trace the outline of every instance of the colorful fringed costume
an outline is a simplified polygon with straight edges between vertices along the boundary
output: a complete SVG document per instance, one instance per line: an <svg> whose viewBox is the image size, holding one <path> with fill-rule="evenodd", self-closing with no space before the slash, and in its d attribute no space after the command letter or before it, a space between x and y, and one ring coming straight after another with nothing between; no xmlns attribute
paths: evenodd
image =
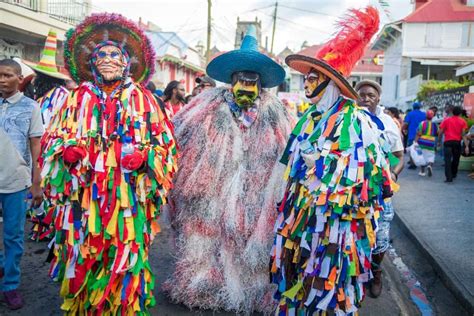
<svg viewBox="0 0 474 316"><path fill-rule="evenodd" d="M157 222L160 206L166 203L166 196L172 185L172 177L176 169L176 152L171 123L167 121L151 93L125 74L123 81L117 81L115 91L105 92L100 85L86 80L70 94L66 102L59 110L51 123L49 132L43 140L42 175L46 194L51 204L47 219L54 225L55 235L51 245L54 256L50 269L51 277L61 282L61 296L65 299L61 308L69 315L148 315L148 308L155 304L153 290L155 282L148 259L150 245L159 228ZM135 32L135 38L141 39L148 49L152 49L144 34L131 22L118 15L98 14L87 18L77 29L86 32L78 35L79 39L107 30L107 45L113 36ZM76 33L68 33L67 57L74 58L78 53L74 48L81 49L80 45L74 45ZM84 80L90 73L84 73L87 69L75 68L69 59L69 69L74 78ZM132 63L130 75L135 78L147 79L150 68L146 69L147 74L136 70ZM125 45L123 50L133 56L132 48ZM147 65L154 62L151 53ZM127 42L131 45L131 36Z"/></svg>
<svg viewBox="0 0 474 316"><path fill-rule="evenodd" d="M42 137L47 137L49 124L55 113L65 102L70 92L62 85L66 83L64 81L72 79L59 71L56 64L57 44L57 35L54 30L50 30L46 39L41 59L38 64L25 61L36 73L34 84L36 98L41 110L41 114L45 131ZM50 206L48 201L44 200L39 207L28 210L30 216L30 220L33 224L30 233L30 239L36 241L49 240L54 232L50 224L44 222L46 211Z"/></svg>
<svg viewBox="0 0 474 316"><path fill-rule="evenodd" d="M316 311L330 308L347 313L355 312L364 295L363 283L370 279L371 250L375 245L376 221L382 208L384 198L391 195L389 164L386 159L386 153L382 150L386 145L376 125L362 109L355 105L352 100L341 97L331 109L325 113L319 121L312 120L311 116L320 117L314 105L302 118L293 132L283 160L287 163L286 176L288 183L284 198L279 205L275 242L272 251L271 270L273 282L279 286L276 297L280 302L278 315L291 315L295 312L311 314ZM300 154L298 136L302 139L308 138L319 154L315 167L307 168Z"/></svg>
<svg viewBox="0 0 474 316"><path fill-rule="evenodd" d="M148 249L153 237L160 230L156 222L160 206L166 202L166 194L172 184L171 180L175 167L174 155L176 150L169 122L164 121L164 117L150 92L130 82L121 94L105 100L101 91L91 83L85 83L73 92L52 123L48 138L44 140L47 150L43 156L43 182L49 198L53 205L49 215L55 228L55 235L53 247L55 256L50 271L52 277L62 282L61 294L65 300L62 308L70 313L92 310L97 313L107 313L127 315L146 310L146 306L153 306L154 300L152 293L154 282L148 260ZM124 173L120 165L122 143L125 133L129 133L133 144L146 155L146 166L131 173ZM79 145L86 149L86 156L80 163L70 166L62 160L62 152L70 145Z"/></svg>
<svg viewBox="0 0 474 316"><path fill-rule="evenodd" d="M63 86L58 87L54 88L49 91L42 97L37 100L40 106L43 120L43 126L47 129L51 120L56 112L62 104L64 104L70 92Z"/></svg>
<svg viewBox="0 0 474 316"><path fill-rule="evenodd" d="M364 283L372 279L371 264L379 213L383 211L384 199L392 196L392 186L388 156L391 148L382 136L383 123L355 103L356 93L343 76L348 76L378 27L378 12L370 6L366 10L353 10L341 24L342 28L335 38L322 46L315 56L291 55L285 59L288 65L306 75L304 84L310 88L312 80L319 80L320 84L307 94L315 103L310 107L297 124L291 135L282 160L287 167L285 172L286 188L283 200L278 205L279 214L275 227L274 245L271 252L271 279L278 287L274 297L279 303L276 315L320 315L331 309L338 315L355 314L364 296Z"/></svg>
<svg viewBox="0 0 474 316"><path fill-rule="evenodd" d="M167 283L171 298L188 306L209 309L222 309L247 313L272 310L271 289L268 279L268 255L271 245L272 228L276 217L274 205L281 197L282 189L281 178L284 168L277 162L284 148L290 129L289 116L281 103L267 92L261 93L261 100L256 110L256 119L249 128L242 127L232 113L227 100L232 99L232 93L227 89L219 88L199 95L181 112L174 119L177 142L180 147L180 164L171 198L176 208L175 222L180 234L178 242L178 259L174 275Z"/></svg>

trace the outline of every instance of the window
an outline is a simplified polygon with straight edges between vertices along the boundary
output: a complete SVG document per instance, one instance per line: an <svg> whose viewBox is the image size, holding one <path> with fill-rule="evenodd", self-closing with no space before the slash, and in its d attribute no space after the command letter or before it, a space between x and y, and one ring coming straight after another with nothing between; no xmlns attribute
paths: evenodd
<svg viewBox="0 0 474 316"><path fill-rule="evenodd" d="M430 47L440 47L441 45L442 26L441 23L429 23L425 25L427 26L426 27L425 46Z"/></svg>
<svg viewBox="0 0 474 316"><path fill-rule="evenodd" d="M474 47L474 23L463 23L462 28L461 48L471 47Z"/></svg>

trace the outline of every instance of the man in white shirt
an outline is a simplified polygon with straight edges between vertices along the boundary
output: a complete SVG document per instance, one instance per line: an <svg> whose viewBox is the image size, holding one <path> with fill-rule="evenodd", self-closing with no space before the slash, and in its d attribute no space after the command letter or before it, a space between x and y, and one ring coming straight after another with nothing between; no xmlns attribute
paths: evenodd
<svg viewBox="0 0 474 316"><path fill-rule="evenodd" d="M376 82L369 80L363 80L356 85L355 90L359 93L359 98L358 102L360 106L366 107L369 112L380 120L383 124L383 133L390 146L392 155L398 158L398 163L391 167L391 175L393 180L397 182L399 173L402 171L404 165L403 158L403 151L404 149L400 131L392 117L385 113L383 107L379 105L380 97L382 90L381 86ZM376 247L373 251L372 270L374 277L370 285L370 292L375 299L381 294L382 288L382 273L381 264L385 253L389 246L390 236L390 224L394 216L394 210L390 197L384 200L385 208L379 219L379 228L376 234Z"/></svg>

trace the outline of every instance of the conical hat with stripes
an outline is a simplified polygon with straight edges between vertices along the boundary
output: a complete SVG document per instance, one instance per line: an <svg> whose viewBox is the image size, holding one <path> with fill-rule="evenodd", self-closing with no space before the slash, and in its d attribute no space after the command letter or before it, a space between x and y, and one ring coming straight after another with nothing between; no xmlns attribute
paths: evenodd
<svg viewBox="0 0 474 316"><path fill-rule="evenodd" d="M56 31L50 30L47 37L44 48L42 52L42 56L39 63L35 64L30 64L30 67L39 72L52 77L65 80L69 80L72 79L58 71L58 68L56 63L57 43L57 36Z"/></svg>

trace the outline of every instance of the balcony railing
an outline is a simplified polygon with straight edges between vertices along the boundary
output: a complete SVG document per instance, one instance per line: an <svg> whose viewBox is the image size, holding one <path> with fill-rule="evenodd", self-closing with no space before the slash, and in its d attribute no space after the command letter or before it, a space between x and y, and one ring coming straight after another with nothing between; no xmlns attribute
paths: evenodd
<svg viewBox="0 0 474 316"><path fill-rule="evenodd" d="M29 9L33 11L44 13L48 14L51 17L73 25L78 24L86 16L90 13L90 2L86 0L0 0L0 2L8 3Z"/></svg>
<svg viewBox="0 0 474 316"><path fill-rule="evenodd" d="M37 0L0 0L0 2L2 2L16 5L29 9L36 11L39 9L39 1Z"/></svg>
<svg viewBox="0 0 474 316"><path fill-rule="evenodd" d="M72 0L48 0L48 12L51 17L61 20L61 21L75 25L82 21L84 17L88 15L89 11L88 5L86 1Z"/></svg>

